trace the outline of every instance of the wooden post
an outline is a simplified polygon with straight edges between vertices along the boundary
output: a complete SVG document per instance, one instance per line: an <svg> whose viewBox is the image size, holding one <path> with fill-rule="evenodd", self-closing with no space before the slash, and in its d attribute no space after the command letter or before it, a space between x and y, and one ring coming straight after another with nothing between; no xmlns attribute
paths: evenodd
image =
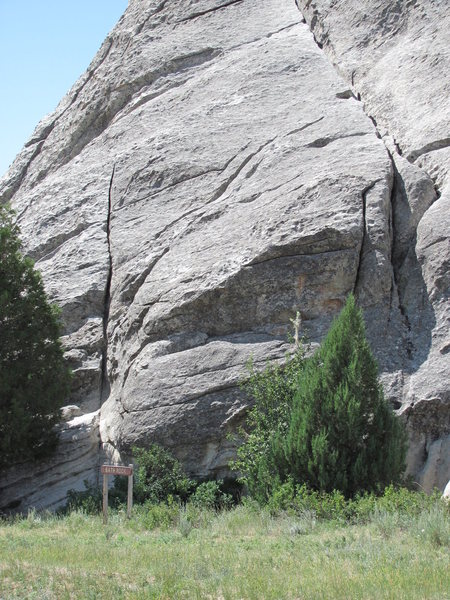
<svg viewBox="0 0 450 600"><path fill-rule="evenodd" d="M107 524L108 516L108 474L104 473L103 474L103 524Z"/></svg>
<svg viewBox="0 0 450 600"><path fill-rule="evenodd" d="M131 468L131 472L129 476L128 477L128 486L127 505L127 516L130 520L131 516L132 507L133 499L133 465L131 464L128 466Z"/></svg>
<svg viewBox="0 0 450 600"><path fill-rule="evenodd" d="M101 465L101 472L103 475L103 523L107 525L108 515L107 517L108 505L108 475L115 475L128 476L128 485L127 508L127 517L131 518L133 485L133 466L131 463L129 466L109 465Z"/></svg>

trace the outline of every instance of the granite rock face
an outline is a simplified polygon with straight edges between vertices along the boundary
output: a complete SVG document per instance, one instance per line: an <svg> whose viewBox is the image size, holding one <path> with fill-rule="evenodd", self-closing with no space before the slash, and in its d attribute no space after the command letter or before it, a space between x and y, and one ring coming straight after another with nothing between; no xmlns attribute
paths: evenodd
<svg viewBox="0 0 450 600"><path fill-rule="evenodd" d="M426 113L427 134L407 125L409 117L391 87L392 77L377 77L371 63L376 53L360 41L362 33L345 22L350 2L332 8L330 2L298 3L315 34L325 31L320 49L293 0L179 0L173 1L133 0L86 72L50 116L43 120L0 184L0 201L10 200L17 212L27 252L36 259L51 297L62 306L67 354L75 374L71 405L66 411L58 456L31 477L25 465L2 480L0 506L58 505L69 488L81 487L83 479L96 480L100 458L125 459L132 445L158 441L172 449L193 476L225 476L233 448L226 435L241 421L247 405L238 385L250 355L258 366L285 357L290 318L300 309L305 329L313 343L319 342L350 291L355 291L367 317L368 328L388 395L408 420L413 442L409 463L411 472L428 486L446 484L449 466L443 462L448 432L448 211L444 213L447 148L433 146L433 133L446 125L439 102ZM370 18L370 35L389 47L393 39L404 45L404 61L411 53L402 29L389 31L376 14ZM403 73L406 83L430 72L421 62L416 72ZM438 20L420 35L435 39ZM432 93L445 91L443 69ZM358 74L348 77L357 62ZM413 41L419 33L408 30ZM444 56L444 45L435 48Z"/></svg>
<svg viewBox="0 0 450 600"><path fill-rule="evenodd" d="M67 491L71 489L84 490L84 480L91 485L97 485L97 477L99 450L99 410L75 417L59 426L59 445L57 455L52 459L38 463L18 465L2 476L0 483L1 512L22 511L30 507L55 509L65 503Z"/></svg>
<svg viewBox="0 0 450 600"><path fill-rule="evenodd" d="M426 488L436 484L443 490L449 477L450 433L450 309L449 300L450 278L450 88L450 14L447 3L436 0L381 0L375 3L368 0L344 0L338 4L332 0L297 0L298 5L311 29L316 41L364 104L364 110L373 120L392 157L395 173L392 219L394 234L392 261L400 307L408 332L408 359L402 368L401 385L396 393L403 403L402 412L409 423L412 439L408 468Z"/></svg>

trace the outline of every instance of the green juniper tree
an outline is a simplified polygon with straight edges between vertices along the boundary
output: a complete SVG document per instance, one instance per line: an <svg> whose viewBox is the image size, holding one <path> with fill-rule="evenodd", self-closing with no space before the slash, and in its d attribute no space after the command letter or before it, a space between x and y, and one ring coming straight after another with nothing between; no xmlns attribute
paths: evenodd
<svg viewBox="0 0 450 600"><path fill-rule="evenodd" d="M305 483L311 488L324 491L341 490L347 497L364 490L376 490L399 480L404 469L406 442L404 430L385 399L379 382L377 365L367 341L362 313L356 306L354 297L350 295L342 312L334 321L318 352L307 361L299 378L290 416L290 424L285 438L278 436L273 444L273 451L283 477L292 477L295 483Z"/></svg>
<svg viewBox="0 0 450 600"><path fill-rule="evenodd" d="M59 340L60 328L57 307L48 303L40 274L33 267L33 261L22 255L18 227L14 222L13 214L9 208L0 205L0 469L13 462L44 457L55 447L57 440L54 426L58 419L58 410L64 403L70 388L70 373L63 358L63 351Z"/></svg>

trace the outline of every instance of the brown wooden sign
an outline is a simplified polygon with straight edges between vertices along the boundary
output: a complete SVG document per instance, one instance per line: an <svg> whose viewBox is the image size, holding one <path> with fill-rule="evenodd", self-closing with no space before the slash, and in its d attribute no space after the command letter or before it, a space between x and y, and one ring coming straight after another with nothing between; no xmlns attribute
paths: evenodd
<svg viewBox="0 0 450 600"><path fill-rule="evenodd" d="M101 465L101 473L108 475L118 475L129 476L133 474L133 466L125 466L105 465Z"/></svg>
<svg viewBox="0 0 450 600"><path fill-rule="evenodd" d="M101 465L101 472L103 475L103 523L106 524L108 519L108 475L120 475L128 477L127 511L127 517L130 518L131 516L133 493L133 466L131 463L129 466Z"/></svg>

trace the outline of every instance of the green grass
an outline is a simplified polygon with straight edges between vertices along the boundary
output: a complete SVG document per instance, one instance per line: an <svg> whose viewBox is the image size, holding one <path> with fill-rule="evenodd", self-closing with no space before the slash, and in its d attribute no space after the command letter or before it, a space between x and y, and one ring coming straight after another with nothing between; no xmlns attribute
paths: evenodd
<svg viewBox="0 0 450 600"><path fill-rule="evenodd" d="M250 506L241 506L219 513L189 506L184 509L169 507L163 518L164 509L159 509L159 518L149 517L149 508L138 508L129 522L123 512L112 512L108 526L102 526L101 517L75 512L63 517L32 513L26 518L0 522L0 599L129 599L152 598L259 599L409 599L450 599L449 539L450 531L448 513L442 502L413 516L392 512L376 511L367 523L351 525L336 521L317 521L313 512L272 516L268 511ZM158 520L163 526L154 527Z"/></svg>

